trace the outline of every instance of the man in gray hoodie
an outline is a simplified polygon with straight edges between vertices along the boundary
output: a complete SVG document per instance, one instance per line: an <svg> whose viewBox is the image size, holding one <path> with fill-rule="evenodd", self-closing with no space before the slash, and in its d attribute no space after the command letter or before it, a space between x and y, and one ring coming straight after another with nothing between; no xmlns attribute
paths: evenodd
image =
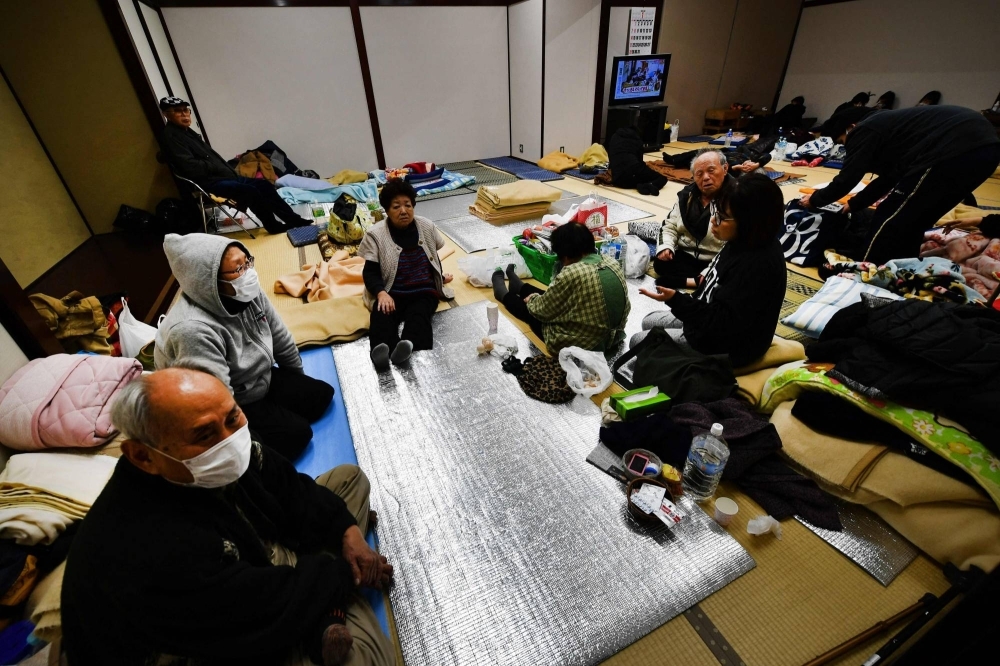
<svg viewBox="0 0 1000 666"><path fill-rule="evenodd" d="M251 254L241 243L219 236L195 233L184 236L169 233L164 240L164 251L183 295L159 326L156 336L154 358L158 369L180 364L201 369L219 378L232 392L258 439L294 462L313 437L310 423L321 417L332 401L334 390L328 383L306 376L293 338L259 285Z"/></svg>

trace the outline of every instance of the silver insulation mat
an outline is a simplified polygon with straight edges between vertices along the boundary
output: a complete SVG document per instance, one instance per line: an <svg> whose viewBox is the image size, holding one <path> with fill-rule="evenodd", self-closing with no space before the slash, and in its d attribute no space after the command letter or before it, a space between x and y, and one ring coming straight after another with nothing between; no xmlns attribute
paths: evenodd
<svg viewBox="0 0 1000 666"><path fill-rule="evenodd" d="M881 583L886 586L916 558L919 550L879 517L865 507L836 499L843 530L839 532L820 528L797 516L798 521L858 565Z"/></svg>
<svg viewBox="0 0 1000 666"><path fill-rule="evenodd" d="M541 223L542 216L504 224L496 224L488 222L468 213L467 207L463 216L435 221L436 226L447 235L463 250L470 253L486 249L508 245L513 237L519 235L527 228ZM619 202L607 200L608 208L608 216L611 224L618 224L652 217L651 213ZM548 214L563 214L574 204L580 203L585 200L585 196L563 198L553 203ZM452 201L463 197L454 197L445 201Z"/></svg>
<svg viewBox="0 0 1000 666"><path fill-rule="evenodd" d="M638 526L627 513L622 485L584 462L597 437L599 410L589 401L579 407L543 404L525 396L512 375L502 372L498 358L477 356L475 346L488 330L485 301L441 312L434 316L434 350L416 352L408 366L378 375L371 365L367 338L333 348L359 464L372 480L371 504L379 513L377 532L382 551L395 566L395 584L390 594L406 664L597 664L756 566L747 552L696 506L682 500L680 506L689 516L675 531ZM516 338L522 358L533 353L526 337L501 315L500 333Z"/></svg>

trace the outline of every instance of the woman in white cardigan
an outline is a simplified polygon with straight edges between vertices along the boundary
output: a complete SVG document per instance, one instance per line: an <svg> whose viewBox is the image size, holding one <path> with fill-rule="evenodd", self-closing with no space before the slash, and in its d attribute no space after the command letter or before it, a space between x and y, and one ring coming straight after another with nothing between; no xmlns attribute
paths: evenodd
<svg viewBox="0 0 1000 666"><path fill-rule="evenodd" d="M431 318L442 298L453 298L452 291L445 286L454 276L443 272L438 250L444 246L444 238L429 219L414 215L416 193L412 185L400 179L392 179L382 188L379 199L389 218L371 227L360 244L359 253L366 261L363 271L365 287L364 302L371 312L369 332L372 361L378 370L388 369L390 362L398 365L407 362L413 350L430 349L433 345ZM402 335L398 330L402 323Z"/></svg>

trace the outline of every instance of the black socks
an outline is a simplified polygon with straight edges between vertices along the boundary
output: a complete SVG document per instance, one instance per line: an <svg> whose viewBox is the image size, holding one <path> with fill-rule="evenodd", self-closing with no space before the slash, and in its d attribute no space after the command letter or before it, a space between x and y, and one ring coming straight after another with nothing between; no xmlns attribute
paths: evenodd
<svg viewBox="0 0 1000 666"><path fill-rule="evenodd" d="M495 299L501 303L508 292L504 278L504 274L501 270L497 269L492 276L493 291Z"/></svg>
<svg viewBox="0 0 1000 666"><path fill-rule="evenodd" d="M509 291L513 292L516 294L520 294L523 283L517 275L516 273L514 264L509 264L506 270L506 274L509 284Z"/></svg>

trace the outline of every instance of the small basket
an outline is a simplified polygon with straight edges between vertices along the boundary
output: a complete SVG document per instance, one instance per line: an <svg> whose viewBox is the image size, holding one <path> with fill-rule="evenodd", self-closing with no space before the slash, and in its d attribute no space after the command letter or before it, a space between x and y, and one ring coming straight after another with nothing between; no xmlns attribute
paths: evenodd
<svg viewBox="0 0 1000 666"><path fill-rule="evenodd" d="M626 451L622 458L622 463L625 475L628 480L635 478L654 478L643 474L637 474L628 469L628 462L635 453L640 453L649 458L649 462L653 463L662 469L663 464L660 458L655 454L648 450L640 448L637 448Z"/></svg>
<svg viewBox="0 0 1000 666"><path fill-rule="evenodd" d="M638 492L639 488L643 485L648 483L666 489L665 498L673 502L674 498L670 490L664 482L657 478L649 477L636 477L627 484L626 489L626 494L628 511L637 522L644 524L652 524L659 525L664 524L655 515L646 513L632 502L631 498L634 491Z"/></svg>
<svg viewBox="0 0 1000 666"><path fill-rule="evenodd" d="M557 255L540 252L534 248L518 242L523 236L516 236L511 239L517 250L524 260L534 279L546 285L551 284L555 266L557 259ZM603 242L602 240L595 240L595 246L598 250Z"/></svg>

